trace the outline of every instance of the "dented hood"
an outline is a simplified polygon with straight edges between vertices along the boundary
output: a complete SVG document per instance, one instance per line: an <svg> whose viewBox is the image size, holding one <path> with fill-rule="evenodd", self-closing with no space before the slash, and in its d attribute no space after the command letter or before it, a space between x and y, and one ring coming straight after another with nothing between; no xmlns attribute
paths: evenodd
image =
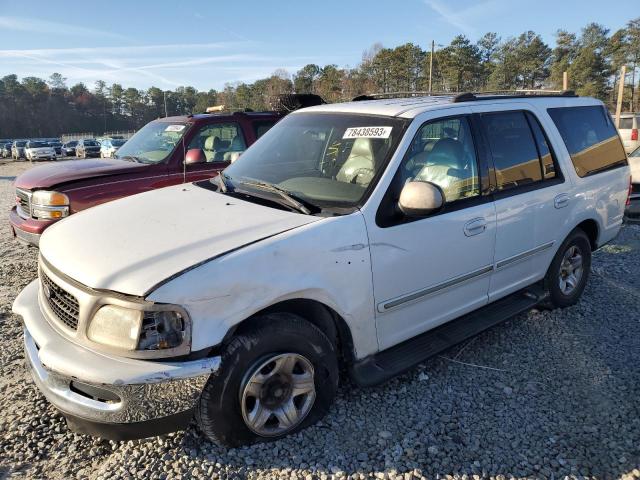
<svg viewBox="0 0 640 480"><path fill-rule="evenodd" d="M40 240L40 253L48 263L62 273L91 288L109 290L143 297L160 282L196 265L247 245L291 229L319 220L319 218L254 204L205 189L192 184L187 184L152 191L111 202L77 213L47 229Z"/></svg>
<svg viewBox="0 0 640 480"><path fill-rule="evenodd" d="M20 188L27 189L50 188L60 184L82 179L110 175L115 175L140 170L148 167L150 165L115 159L87 159L82 161L73 160L57 162L32 168L20 175L16 180L15 185Z"/></svg>

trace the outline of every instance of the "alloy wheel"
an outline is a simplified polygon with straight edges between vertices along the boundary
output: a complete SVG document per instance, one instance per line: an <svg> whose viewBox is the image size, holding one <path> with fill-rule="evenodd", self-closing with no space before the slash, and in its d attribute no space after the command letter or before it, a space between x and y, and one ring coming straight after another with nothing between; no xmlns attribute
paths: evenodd
<svg viewBox="0 0 640 480"><path fill-rule="evenodd" d="M294 353L275 354L269 358L260 360L255 368L249 370L249 374L242 383L240 394L241 407L243 419L248 428L256 434L265 437L279 436L292 430L301 423L311 410L316 396L313 365L308 359L301 355Z"/></svg>
<svg viewBox="0 0 640 480"><path fill-rule="evenodd" d="M575 245L571 245L567 250L564 255L560 266L559 279L559 286L561 291L564 295L569 296L573 293L578 286L583 275L583 258L582 253L579 247Z"/></svg>

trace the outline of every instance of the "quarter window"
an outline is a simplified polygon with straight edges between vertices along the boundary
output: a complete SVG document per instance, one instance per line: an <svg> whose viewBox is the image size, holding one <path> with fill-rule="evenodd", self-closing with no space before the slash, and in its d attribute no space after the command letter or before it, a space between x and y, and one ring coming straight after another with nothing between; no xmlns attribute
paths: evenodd
<svg viewBox="0 0 640 480"><path fill-rule="evenodd" d="M479 195L479 181L477 160L469 123L466 117L454 117L433 122L423 125L414 139L409 151L400 168L404 183L408 181L427 181L437 185L444 191L446 203Z"/></svg>
<svg viewBox="0 0 640 480"><path fill-rule="evenodd" d="M208 162L233 162L246 150L246 146L241 129L237 123L226 123L224 124L213 124L202 127L191 140L187 149L203 149Z"/></svg>
<svg viewBox="0 0 640 480"><path fill-rule="evenodd" d="M559 131L568 150L578 176L582 177L615 167L627 164L625 152L615 127L607 111L601 106L583 106L580 107L550 108L548 112Z"/></svg>
<svg viewBox="0 0 640 480"><path fill-rule="evenodd" d="M483 114L482 118L485 127L494 164L497 186L497 190L506 190L542 180L542 175L539 157L533 137L527 121L522 111Z"/></svg>

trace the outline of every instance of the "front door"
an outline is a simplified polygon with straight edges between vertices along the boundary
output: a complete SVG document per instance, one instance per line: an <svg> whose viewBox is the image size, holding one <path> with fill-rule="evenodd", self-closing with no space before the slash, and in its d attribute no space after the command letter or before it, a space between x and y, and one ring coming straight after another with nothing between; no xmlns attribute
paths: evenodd
<svg viewBox="0 0 640 480"><path fill-rule="evenodd" d="M495 210L490 194L485 188L486 165L474 142L475 133L469 109L456 109L460 114L441 119L427 120L418 130L381 204L374 221L367 221L372 261L377 330L380 348L385 349L445 322L486 304L492 270L496 229ZM440 186L444 193L446 202L442 211L424 218L414 219L399 216L395 209L400 190L407 181L428 181Z"/></svg>

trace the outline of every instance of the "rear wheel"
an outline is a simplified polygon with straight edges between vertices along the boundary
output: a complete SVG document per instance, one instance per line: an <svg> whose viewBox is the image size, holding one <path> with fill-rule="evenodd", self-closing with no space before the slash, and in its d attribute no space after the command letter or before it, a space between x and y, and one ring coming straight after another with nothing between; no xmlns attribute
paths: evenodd
<svg viewBox="0 0 640 480"><path fill-rule="evenodd" d="M548 295L548 306L563 308L575 304L579 299L586 285L590 271L591 263L591 245L589 239L584 231L578 228L569 235L558 250L546 274L544 282Z"/></svg>
<svg viewBox="0 0 640 480"><path fill-rule="evenodd" d="M211 376L203 391L197 407L196 418L201 429L210 439L229 446L236 446L277 439L313 424L325 415L333 401L338 383L338 366L335 347L323 332L299 316L287 313L273 313L256 318L252 323L253 327L242 332L232 339L222 353L221 370Z"/></svg>

